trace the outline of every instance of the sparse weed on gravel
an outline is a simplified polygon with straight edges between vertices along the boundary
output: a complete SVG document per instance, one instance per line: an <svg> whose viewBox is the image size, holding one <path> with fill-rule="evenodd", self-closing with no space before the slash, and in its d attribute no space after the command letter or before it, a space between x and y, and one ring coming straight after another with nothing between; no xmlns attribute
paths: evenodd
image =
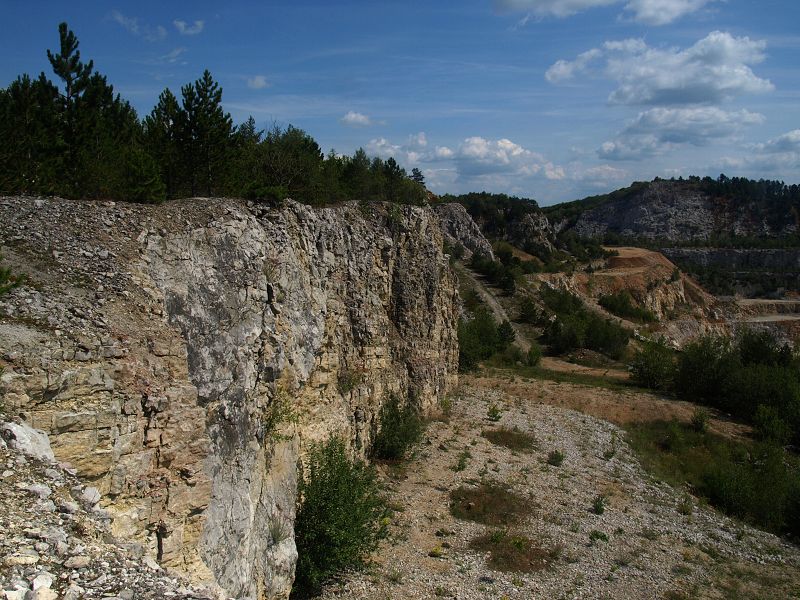
<svg viewBox="0 0 800 600"><path fill-rule="evenodd" d="M462 486L450 492L450 511L453 516L459 519L473 521L489 525L504 526L514 523L529 510L530 502L529 500L511 491L500 483L486 482L472 488Z"/></svg>
<svg viewBox="0 0 800 600"><path fill-rule="evenodd" d="M602 515L605 510L606 498L602 495L597 495L594 500L592 507L592 511L597 515Z"/></svg>
<svg viewBox="0 0 800 600"><path fill-rule="evenodd" d="M456 464L452 468L453 471L458 472L464 471L467 465L467 462L472 456L468 449L464 449L458 456L458 460Z"/></svg>
<svg viewBox="0 0 800 600"><path fill-rule="evenodd" d="M607 534L598 530L592 530L589 535L590 545L594 545L598 541L608 542L609 540Z"/></svg>
<svg viewBox="0 0 800 600"><path fill-rule="evenodd" d="M494 444L518 451L529 452L536 448L536 440L534 436L528 433L522 431L517 428L511 429L506 427L502 427L498 429L483 430L481 433L482 437L486 438Z"/></svg>
<svg viewBox="0 0 800 600"><path fill-rule="evenodd" d="M487 411L487 417L490 421L495 422L499 421L502 416L502 412L500 408L496 404L492 404Z"/></svg>
<svg viewBox="0 0 800 600"><path fill-rule="evenodd" d="M505 530L497 530L490 533L483 534L473 539L470 543L470 548L489 553L488 565L493 569L506 572L533 572L545 568L553 558L553 551L535 546L532 540L525 536L512 534Z"/></svg>
<svg viewBox="0 0 800 600"><path fill-rule="evenodd" d="M549 453L547 458L547 462L549 465L558 467L562 464L565 457L563 453L558 450L554 450Z"/></svg>

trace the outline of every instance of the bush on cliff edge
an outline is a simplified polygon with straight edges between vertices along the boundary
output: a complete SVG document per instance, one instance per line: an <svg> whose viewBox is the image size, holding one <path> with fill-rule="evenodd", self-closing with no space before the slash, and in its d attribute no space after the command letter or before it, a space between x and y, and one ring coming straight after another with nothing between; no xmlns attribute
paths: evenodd
<svg viewBox="0 0 800 600"><path fill-rule="evenodd" d="M361 566L369 553L374 550L386 533L385 520L387 509L374 469L362 461L349 459L343 440L333 436L327 442L312 446L306 468L302 469L298 490L299 503L295 525L295 538L298 555L292 598L307 598L319 593L324 582L342 570Z"/></svg>

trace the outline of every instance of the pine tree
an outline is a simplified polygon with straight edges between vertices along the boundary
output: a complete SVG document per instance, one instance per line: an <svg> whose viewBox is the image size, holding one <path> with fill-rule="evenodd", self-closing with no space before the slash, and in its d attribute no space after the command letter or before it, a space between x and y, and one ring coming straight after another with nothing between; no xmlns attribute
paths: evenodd
<svg viewBox="0 0 800 600"><path fill-rule="evenodd" d="M201 78L194 83L182 88L183 106L185 117L183 136L181 141L184 149L184 158L189 175L192 195L196 195L199 190L203 190L207 196L211 196L214 191L222 189L227 152L232 131L232 120L229 114L224 112L221 104L222 90L209 71L205 70Z"/></svg>
<svg viewBox="0 0 800 600"><path fill-rule="evenodd" d="M58 89L42 74L34 81L27 75L20 76L5 90L0 90L0 190L12 193L52 193L56 191L61 158L60 145L59 98Z"/></svg>
<svg viewBox="0 0 800 600"><path fill-rule="evenodd" d="M425 185L425 179L423 174L419 168L415 167L412 170L410 178L415 182L421 185Z"/></svg>
<svg viewBox="0 0 800 600"><path fill-rule="evenodd" d="M180 178L180 128L183 118L178 101L174 94L167 88L159 95L158 102L149 115L144 119L143 128L143 139L146 150L160 168L160 177L164 184L167 197L173 198L177 195Z"/></svg>
<svg viewBox="0 0 800 600"><path fill-rule="evenodd" d="M77 180L76 195L89 198L125 197L125 157L138 143L140 125L134 109L117 95L105 76L95 73L90 78L81 95L75 101L75 139L78 145L76 170Z"/></svg>
<svg viewBox="0 0 800 600"><path fill-rule="evenodd" d="M83 64L80 60L79 42L73 32L68 29L67 23L63 22L59 25L60 53L54 54L47 50L47 56L54 71L65 83L65 93L63 97L66 106L70 105L82 92L88 84L93 67L93 63L91 59L88 64Z"/></svg>
<svg viewBox="0 0 800 600"><path fill-rule="evenodd" d="M65 179L66 191L71 195L77 193L79 188L78 173L78 164L79 142L76 122L77 118L76 101L89 84L91 74L93 67L93 60L86 64L82 63L80 59L79 43L73 32L69 30L66 23L62 22L59 26L60 52L55 54L47 49L47 56L55 73L64 83L64 92L61 96L61 107L64 115L62 134L66 149Z"/></svg>

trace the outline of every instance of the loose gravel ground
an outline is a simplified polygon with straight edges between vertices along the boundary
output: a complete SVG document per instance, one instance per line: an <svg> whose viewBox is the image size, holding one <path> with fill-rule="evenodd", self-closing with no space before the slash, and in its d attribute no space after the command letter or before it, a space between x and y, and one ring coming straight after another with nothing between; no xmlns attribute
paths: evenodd
<svg viewBox="0 0 800 600"><path fill-rule="evenodd" d="M449 422L432 422L412 459L402 467L383 467L395 513L389 539L382 545L368 568L329 585L323 597L396 599L445 597L462 599L495 598L519 599L780 598L800 597L800 549L779 538L724 517L681 491L655 481L644 472L625 441L625 432L609 422L562 407L477 386L473 380L456 394ZM498 572L487 567L487 555L468 548L471 540L492 528L451 517L449 492L462 485L474 486L486 480L509 484L513 491L530 499L526 518L510 528L512 534L526 536L556 557L542 570L527 574ZM535 452L517 452L495 445L480 435L483 430L502 426L517 428L536 437ZM557 449L566 457L559 467L547 464L547 455ZM491 422L486 415L493 405L502 411L499 422ZM602 494L606 508L600 515L593 511L594 500ZM602 532L608 539L591 541L592 532ZM569 393L569 384L560 385L560 393ZM458 471L459 458L466 468Z"/></svg>

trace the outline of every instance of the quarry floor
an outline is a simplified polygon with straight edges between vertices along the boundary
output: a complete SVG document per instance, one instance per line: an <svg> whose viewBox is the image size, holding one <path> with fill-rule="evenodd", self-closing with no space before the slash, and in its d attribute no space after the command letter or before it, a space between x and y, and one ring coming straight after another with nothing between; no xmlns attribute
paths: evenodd
<svg viewBox="0 0 800 600"><path fill-rule="evenodd" d="M323 598L403 599L412 598L602 599L787 598L800 597L800 549L779 538L723 516L685 493L649 477L633 454L619 425L631 420L667 418L689 419L692 406L636 391L624 392L495 372L487 376L463 377L460 388L451 396L453 404L449 419L431 422L410 460L402 466L380 466L394 511L390 534L365 570L350 574L327 587ZM545 568L529 573L495 571L487 565L488 554L469 548L471 540L493 528L451 516L449 492L462 485L473 486L482 481L495 481L530 499L525 516L509 532L527 536L545 551L557 550ZM490 442L481 432L499 427L517 428L536 437L535 451L516 452ZM743 427L715 418L710 427L724 435L741 436ZM565 454L561 466L550 466L546 458L553 449ZM602 515L591 510L598 494L607 498ZM500 421L492 422L487 415L492 405L500 409ZM605 534L609 541L589 539L593 531Z"/></svg>

